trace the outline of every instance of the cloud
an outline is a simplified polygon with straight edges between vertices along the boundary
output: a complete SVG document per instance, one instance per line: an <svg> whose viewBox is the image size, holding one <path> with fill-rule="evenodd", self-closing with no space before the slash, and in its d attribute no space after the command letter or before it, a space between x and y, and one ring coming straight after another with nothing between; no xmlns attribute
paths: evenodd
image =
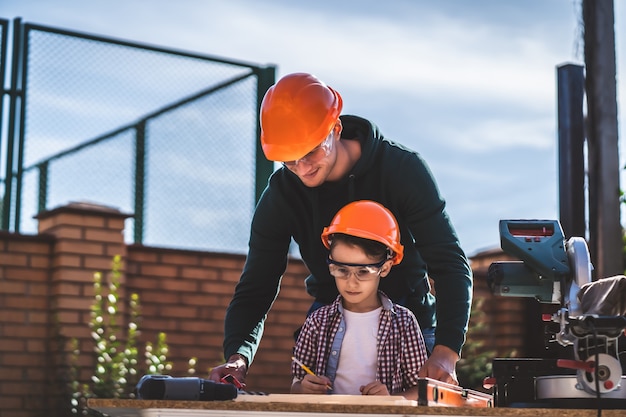
<svg viewBox="0 0 626 417"><path fill-rule="evenodd" d="M554 148L555 135L554 126L554 120L550 119L521 120L501 119L477 120L462 130L449 128L449 126L440 126L441 139L458 147L460 151L467 151L476 152L500 149L512 149L524 147L549 150Z"/></svg>
<svg viewBox="0 0 626 417"><path fill-rule="evenodd" d="M112 0L108 2L5 0L2 7L5 17L21 16L27 21L262 64L277 64L277 76L296 71L312 71L343 94L347 112L367 117L378 123L385 135L423 153L436 174L465 248L471 251L490 242L497 246L497 219L533 216L548 218L556 217L556 66L566 62L580 63L582 59L580 0L537 0L515 1L481 0L396 0L392 1L360 0L297 2L289 0L202 0L135 2ZM624 43L626 2L615 1L618 109L623 116L626 92ZM622 133L626 124L622 117L618 125Z"/></svg>

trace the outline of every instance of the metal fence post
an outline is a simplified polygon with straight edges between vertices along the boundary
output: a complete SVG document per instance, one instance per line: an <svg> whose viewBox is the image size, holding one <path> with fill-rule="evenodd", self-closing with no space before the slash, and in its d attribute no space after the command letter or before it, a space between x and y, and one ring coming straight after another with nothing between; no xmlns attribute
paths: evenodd
<svg viewBox="0 0 626 417"><path fill-rule="evenodd" d="M14 19L13 36L13 51L12 60L9 111L6 160L5 189L3 201L2 220L2 230L9 230L13 195L13 171L16 125L21 125L18 118L23 118L23 114L17 111L17 99L21 96L23 102L23 92L20 87L20 81L22 81L20 76L23 56L23 29L20 18ZM21 209L18 201L15 208L16 213ZM23 132L18 133L23 136Z"/></svg>
<svg viewBox="0 0 626 417"><path fill-rule="evenodd" d="M274 170L274 166L273 162L266 159L263 152L260 141L260 109L262 101L266 92L275 82L275 78L276 66L269 66L264 68L259 68L257 72L257 94L256 131L256 156L255 179L255 203L259 201L261 195L267 184L267 180Z"/></svg>
<svg viewBox="0 0 626 417"><path fill-rule="evenodd" d="M144 220L145 186L146 139L145 134L146 121L144 120L137 124L135 142L136 140L135 153L135 190L134 195L135 199L134 204L134 243L139 244L143 243Z"/></svg>
<svg viewBox="0 0 626 417"><path fill-rule="evenodd" d="M38 165L39 174L38 207L38 214L46 210L47 202L48 178L48 169L49 165L48 160Z"/></svg>

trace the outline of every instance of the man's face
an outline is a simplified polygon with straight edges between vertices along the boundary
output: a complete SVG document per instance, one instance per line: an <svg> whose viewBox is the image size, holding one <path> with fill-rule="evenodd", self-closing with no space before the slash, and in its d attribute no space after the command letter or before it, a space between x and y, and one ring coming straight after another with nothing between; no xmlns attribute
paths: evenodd
<svg viewBox="0 0 626 417"><path fill-rule="evenodd" d="M340 126L335 125L327 137L317 146L303 157L295 161L282 162L284 166L298 176L304 185L308 187L317 187L324 183L327 179L335 164L337 152L336 151L338 137L340 132Z"/></svg>

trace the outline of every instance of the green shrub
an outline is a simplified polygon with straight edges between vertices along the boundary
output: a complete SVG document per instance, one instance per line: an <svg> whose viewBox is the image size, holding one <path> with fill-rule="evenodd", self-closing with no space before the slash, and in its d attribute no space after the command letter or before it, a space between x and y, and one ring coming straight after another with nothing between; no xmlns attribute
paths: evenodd
<svg viewBox="0 0 626 417"><path fill-rule="evenodd" d="M78 367L79 345L76 339L70 340L71 358L70 370L71 400L71 412L75 414L88 415L86 404L88 398L135 398L134 390L139 378L139 360L138 337L140 333L137 324L140 313L140 304L139 295L132 293L129 298L129 323L124 332L120 326L121 320L119 293L121 282L122 261L121 256L117 255L113 258L109 284L103 282L102 274L98 272L94 274L94 301L91 307L90 328L96 356L95 366L90 380L87 384L79 381ZM168 374L172 368L172 363L167 361L168 346L165 333L159 333L155 344L147 342L144 349L145 371L141 374Z"/></svg>

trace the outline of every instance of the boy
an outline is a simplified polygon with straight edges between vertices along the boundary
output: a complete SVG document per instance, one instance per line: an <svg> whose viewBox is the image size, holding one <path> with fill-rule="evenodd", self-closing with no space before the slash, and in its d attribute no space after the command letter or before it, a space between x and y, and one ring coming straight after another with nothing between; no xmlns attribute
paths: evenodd
<svg viewBox="0 0 626 417"><path fill-rule="evenodd" d="M427 351L417 320L411 311L392 302L383 292L378 290L379 283L389 272L392 266L400 263L403 257L403 247L400 243L399 229L395 217L382 205L374 201L363 200L350 203L337 212L330 225L324 229L321 236L324 246L330 250L327 263L340 294L332 304L320 308L309 315L298 338L293 357L312 370L315 375L308 374L297 362L292 364L293 383L291 393L319 394L328 392L331 386L333 394L391 395L402 395L408 399L417 400L417 382L419 369L427 359Z"/></svg>

